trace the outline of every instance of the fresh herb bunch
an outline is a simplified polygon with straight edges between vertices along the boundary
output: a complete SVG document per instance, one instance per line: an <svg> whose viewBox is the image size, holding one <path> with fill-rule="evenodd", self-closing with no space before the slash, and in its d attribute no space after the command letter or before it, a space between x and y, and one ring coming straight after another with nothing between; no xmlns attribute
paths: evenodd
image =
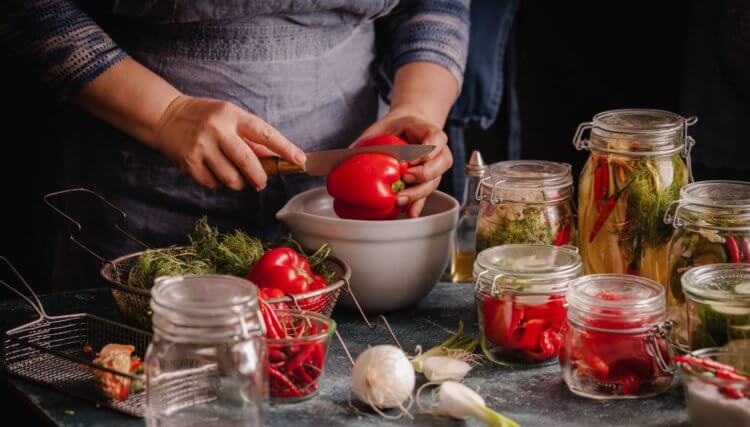
<svg viewBox="0 0 750 427"><path fill-rule="evenodd" d="M533 208L526 208L523 212L523 218L519 220L512 220L505 218L499 219L497 223L493 224L491 233L477 233L477 251L490 247L508 244L519 243L527 243L552 244L554 240L554 234L548 222L544 213L541 209Z"/></svg>
<svg viewBox="0 0 750 427"><path fill-rule="evenodd" d="M286 240L282 243L273 245L265 244L259 239L251 236L240 230L227 234L220 233L218 229L210 225L206 216L198 220L189 236L190 245L186 247L175 247L145 251L139 258L137 263L129 272L127 282L129 286L146 289L150 289L158 276L166 276L208 274L223 274L244 277L268 249L278 246L291 246L300 253L305 254L299 243L291 239ZM314 271L329 282L336 276L336 272L326 268L323 262L332 255L329 245L324 245L308 258Z"/></svg>

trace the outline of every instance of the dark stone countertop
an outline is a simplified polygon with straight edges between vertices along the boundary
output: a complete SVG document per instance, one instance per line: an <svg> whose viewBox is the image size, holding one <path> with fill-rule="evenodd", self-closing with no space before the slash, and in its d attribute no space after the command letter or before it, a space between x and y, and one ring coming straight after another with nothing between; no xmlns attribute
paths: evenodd
<svg viewBox="0 0 750 427"><path fill-rule="evenodd" d="M597 401L576 396L569 392L561 379L558 366L523 370L506 369L486 362L468 374L465 383L479 392L491 407L527 427L540 426L576 427L583 426L630 426L647 427L688 426L681 385L677 384L667 393L659 397L639 400ZM318 396L304 403L269 407L266 424L272 426L311 426L466 425L462 422L415 414L415 419L387 420L373 414L357 414L348 404L351 367L341 347L334 340ZM412 351L418 343L426 349L440 342L456 329L458 319L464 321L470 333L477 335L477 328L471 287L441 283L429 296L412 309L387 315L405 350ZM62 426L142 426L144 422L67 396L21 379L5 377L8 387L33 408L41 420ZM41 299L49 314L66 314L76 312L87 312L115 319L119 317L111 295L107 288L47 295ZM341 311L334 315L342 335L354 356L371 344L391 343L384 327L370 332L360 317L352 313ZM32 309L18 300L0 303L0 324L5 330L35 318Z"/></svg>

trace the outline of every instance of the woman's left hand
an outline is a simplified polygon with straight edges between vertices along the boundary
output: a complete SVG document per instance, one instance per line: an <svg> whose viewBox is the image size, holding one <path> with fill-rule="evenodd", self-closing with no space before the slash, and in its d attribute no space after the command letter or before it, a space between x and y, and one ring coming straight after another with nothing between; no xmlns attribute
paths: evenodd
<svg viewBox="0 0 750 427"><path fill-rule="evenodd" d="M452 155L448 143L447 135L443 132L442 127L430 122L417 109L404 105L393 109L369 128L361 135L360 139L377 135L386 134L396 135L404 139L411 144L424 144L437 146L430 153L417 160L410 162L410 166L403 178L408 187L398 193L398 206L408 206L408 216L414 218L419 216L424 206L425 198L438 188L442 174L449 170L453 162Z"/></svg>

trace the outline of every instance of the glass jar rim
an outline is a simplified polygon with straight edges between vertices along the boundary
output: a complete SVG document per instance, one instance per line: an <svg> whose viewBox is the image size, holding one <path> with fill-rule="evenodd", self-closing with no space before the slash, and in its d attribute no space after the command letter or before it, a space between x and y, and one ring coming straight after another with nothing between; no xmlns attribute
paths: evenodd
<svg viewBox="0 0 750 427"><path fill-rule="evenodd" d="M682 275L681 281L683 292L693 299L697 299L747 306L750 310L750 263L720 263L699 266L691 268ZM748 291L738 292L736 288L741 285L746 285Z"/></svg>
<svg viewBox="0 0 750 427"><path fill-rule="evenodd" d="M726 386L742 384L750 385L750 379L745 380L739 379L722 378L711 376L701 375L701 372L694 372L693 368L682 365L681 368L682 372L691 378L710 384L718 386ZM728 355L738 355L747 357L750 361L750 349L728 349L721 347L708 347L690 352L691 356L702 359L709 359L714 360L711 356Z"/></svg>
<svg viewBox="0 0 750 427"><path fill-rule="evenodd" d="M152 296L150 306L153 312L152 321L154 330L170 336L174 341L210 341L225 340L244 335L257 335L262 333L258 312L257 287L248 280L232 276L211 274L207 275L175 276L158 277L151 292Z"/></svg>
<svg viewBox="0 0 750 427"><path fill-rule="evenodd" d="M482 251L477 255L473 269L473 279L476 292L493 294L509 292L520 294L548 294L561 293L567 290L569 282L583 273L583 263L577 248L570 246L557 246L538 244L508 244L489 248Z"/></svg>
<svg viewBox="0 0 750 427"><path fill-rule="evenodd" d="M698 121L695 117L685 118L678 114L665 110L645 108L627 108L603 111L595 114L591 122L585 122L580 124L574 137L574 144L578 150L585 149L630 157L653 156L667 156L681 153L687 158L695 141L687 135L687 128ZM591 133L591 137L587 140L582 139L584 131L588 129ZM628 148L611 147L611 143L615 142Z"/></svg>
<svg viewBox="0 0 750 427"><path fill-rule="evenodd" d="M570 311L577 310L583 313L589 313L597 309L610 310L609 314L619 312L654 317L655 320L644 327L661 322L661 317L666 314L666 299L664 287L652 280L642 277L624 274L591 274L574 279L568 288L567 299Z"/></svg>
<svg viewBox="0 0 750 427"><path fill-rule="evenodd" d="M571 164L540 160L508 160L494 163L489 166L485 176L480 182L477 198L481 200L488 200L493 203L512 202L533 203L513 197L503 197L497 192L508 191L522 191L539 190L545 192L545 196L555 190L559 191L560 195L550 198L546 198L540 203L545 203L567 199L571 197L573 184L572 169Z"/></svg>
<svg viewBox="0 0 750 427"><path fill-rule="evenodd" d="M270 344L290 344L316 342L331 336L335 331L337 327L337 323L332 318L316 312L291 309L278 309L273 311L277 315L284 315L299 316L305 319L313 319L321 323L326 325L326 330L312 335L308 335L297 338L298 337L284 338L265 338L266 342Z"/></svg>

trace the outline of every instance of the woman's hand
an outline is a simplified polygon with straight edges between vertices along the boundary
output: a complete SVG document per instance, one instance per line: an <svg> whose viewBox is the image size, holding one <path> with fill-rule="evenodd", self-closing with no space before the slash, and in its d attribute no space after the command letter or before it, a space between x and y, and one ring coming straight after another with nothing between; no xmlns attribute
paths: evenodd
<svg viewBox="0 0 750 427"><path fill-rule="evenodd" d="M235 190L242 190L247 179L258 191L266 187L267 177L257 157L278 155L290 162L303 166L306 155L278 131L262 119L231 103L218 100L180 95L167 106L158 123L154 137L154 146L202 185L214 189L222 185Z"/></svg>
<svg viewBox="0 0 750 427"><path fill-rule="evenodd" d="M424 144L437 146L430 153L422 158L412 162L403 179L409 186L405 189L399 192L398 201L399 206L409 206L407 212L409 217L418 217L424 206L425 198L438 188L442 174L449 170L453 161L450 149L447 144L447 137L441 127L429 122L417 109L402 105L391 110L391 111L365 131L360 139L381 134L387 134L398 135L412 144Z"/></svg>

